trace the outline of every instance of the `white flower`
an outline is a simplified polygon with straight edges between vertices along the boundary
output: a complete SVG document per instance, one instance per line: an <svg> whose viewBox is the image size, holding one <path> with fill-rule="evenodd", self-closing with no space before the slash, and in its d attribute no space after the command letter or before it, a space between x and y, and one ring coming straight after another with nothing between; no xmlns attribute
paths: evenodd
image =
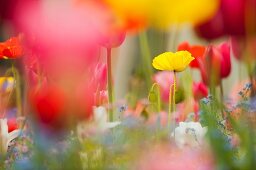
<svg viewBox="0 0 256 170"><path fill-rule="evenodd" d="M0 153L5 154L7 152L8 146L10 142L11 141L17 137L19 136L20 132L20 130L15 130L9 133L8 134L8 130L7 119L0 119Z"/></svg>
<svg viewBox="0 0 256 170"><path fill-rule="evenodd" d="M204 137L207 131L207 128L205 127L203 128L199 122L180 122L178 128L177 126L172 134L172 135L175 139L175 142L179 148L182 148L186 146L191 147L198 147L203 143Z"/></svg>
<svg viewBox="0 0 256 170"><path fill-rule="evenodd" d="M108 122L107 117L107 112L105 108L106 107L100 106L98 107L94 107L93 111L94 113L94 122L89 123L87 122L82 122L78 123L77 128L77 134L80 141L82 142L84 138L86 138L94 135L98 133L104 132L105 130L116 127L118 125L122 123L118 121L114 122Z"/></svg>
<svg viewBox="0 0 256 170"><path fill-rule="evenodd" d="M108 122L107 117L107 112L105 107L101 106L98 107L95 107L94 110L94 118L95 122L98 126L99 129L104 131L105 130L107 129L116 127L118 125L122 123L118 121L114 122Z"/></svg>

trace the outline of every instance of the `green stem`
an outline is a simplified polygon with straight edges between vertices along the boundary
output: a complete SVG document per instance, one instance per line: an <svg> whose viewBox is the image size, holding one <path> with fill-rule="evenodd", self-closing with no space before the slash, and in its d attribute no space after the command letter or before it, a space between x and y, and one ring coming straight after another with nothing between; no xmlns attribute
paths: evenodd
<svg viewBox="0 0 256 170"><path fill-rule="evenodd" d="M111 61L111 48L107 48L107 72L108 88L108 96L109 110L108 108L109 116L109 121L112 122L113 120L113 96L112 92L113 94L112 87L112 76Z"/></svg>
<svg viewBox="0 0 256 170"><path fill-rule="evenodd" d="M175 114L176 110L176 94L175 96L176 92L176 73L174 70L173 75L174 73L173 84L173 113ZM175 136L175 131L176 123L175 116L174 117L174 140L175 138L176 134Z"/></svg>
<svg viewBox="0 0 256 170"><path fill-rule="evenodd" d="M167 128L170 129L171 115L172 109L172 105L173 101L172 103L173 98L172 97L173 95L172 94L173 84L170 85L169 96L169 102L168 106L169 104L168 115Z"/></svg>
<svg viewBox="0 0 256 170"><path fill-rule="evenodd" d="M144 73L146 77L147 88L149 89L151 85L151 78L153 73L151 65L151 57L150 50L147 37L146 32L142 32L139 36L139 40L141 49L142 57L143 64L145 65L144 69Z"/></svg>
<svg viewBox="0 0 256 170"><path fill-rule="evenodd" d="M155 87L157 90L157 110L159 114L161 110L161 103L160 92L160 88L158 84L156 83L154 83L150 91L154 91Z"/></svg>
<svg viewBox="0 0 256 170"><path fill-rule="evenodd" d="M22 115L22 108L21 93L20 78L20 76L18 70L13 66L15 65L12 65L12 69L13 75L16 83L15 94L16 92L16 97L17 113L18 117L21 117Z"/></svg>
<svg viewBox="0 0 256 170"><path fill-rule="evenodd" d="M221 112L223 120L224 118L224 105L223 107L224 101L224 93L222 80L220 80L220 98L221 104L220 102L221 108Z"/></svg>
<svg viewBox="0 0 256 170"><path fill-rule="evenodd" d="M176 89L176 73L174 70L173 74L174 72L173 86L173 112L177 111L176 110L176 101L175 103L176 95L175 97Z"/></svg>

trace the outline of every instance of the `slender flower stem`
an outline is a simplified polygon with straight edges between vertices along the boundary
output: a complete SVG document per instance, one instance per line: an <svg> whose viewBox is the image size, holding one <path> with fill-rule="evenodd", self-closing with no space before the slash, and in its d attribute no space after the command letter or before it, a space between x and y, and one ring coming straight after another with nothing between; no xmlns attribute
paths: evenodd
<svg viewBox="0 0 256 170"><path fill-rule="evenodd" d="M220 97L221 107L221 111L222 117L224 120L224 110L223 106L224 100L224 93L222 80L220 80Z"/></svg>
<svg viewBox="0 0 256 170"><path fill-rule="evenodd" d="M174 73L173 86L173 112L177 111L176 110L176 101L175 103L176 95L175 97L176 89L176 73L174 70L173 75Z"/></svg>
<svg viewBox="0 0 256 170"><path fill-rule="evenodd" d="M107 72L108 88L108 96L109 110L108 108L109 116L109 121L112 122L113 120L113 96L112 92L113 94L112 87L112 76L111 61L111 48L107 48Z"/></svg>
<svg viewBox="0 0 256 170"><path fill-rule="evenodd" d="M173 84L170 85L169 96L169 103L168 116L168 120L167 125L168 131L170 128L171 117L172 107L173 100L172 96L173 98L172 92L173 88Z"/></svg>
<svg viewBox="0 0 256 170"><path fill-rule="evenodd" d="M18 71L14 66L13 64L12 66L12 70L16 85L15 90L16 96L17 112L18 117L21 117L22 115L22 108L21 93L20 78L19 72Z"/></svg>
<svg viewBox="0 0 256 170"><path fill-rule="evenodd" d="M150 50L147 37L146 32L142 32L139 36L139 40L141 49L143 64L145 65L144 68L144 73L146 78L147 88L149 89L151 85L151 78L153 73L151 65L151 57Z"/></svg>
<svg viewBox="0 0 256 170"><path fill-rule="evenodd" d="M157 92L157 110L159 114L161 110L161 103L160 92L160 88L158 84L156 83L155 82L152 86L151 90L149 91L154 91L156 88Z"/></svg>
<svg viewBox="0 0 256 170"><path fill-rule="evenodd" d="M175 96L176 92L176 73L174 70L173 75L174 73L173 86L173 113L175 114L176 111L176 94ZM176 124L175 115L174 116L174 130L176 126ZM174 140L175 138L176 135L175 134L175 129L174 132Z"/></svg>
<svg viewBox="0 0 256 170"><path fill-rule="evenodd" d="M170 129L171 115L172 111L175 115L176 107L175 98L177 97L175 96L176 90L176 73L177 72L173 71L173 83L170 87L169 96L169 105L168 118L168 122L167 126L168 130ZM174 118L174 129L176 126L176 121ZM175 137L175 130L174 132L174 139Z"/></svg>

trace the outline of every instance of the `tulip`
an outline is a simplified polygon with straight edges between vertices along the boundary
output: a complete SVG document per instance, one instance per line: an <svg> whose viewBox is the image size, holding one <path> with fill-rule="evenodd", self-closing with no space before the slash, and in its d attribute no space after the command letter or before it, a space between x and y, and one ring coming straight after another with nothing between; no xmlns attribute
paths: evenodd
<svg viewBox="0 0 256 170"><path fill-rule="evenodd" d="M216 46L210 46L209 54L208 55L209 59L206 58L204 62L211 65L207 68L206 69L207 66L205 65L200 67L203 80L205 84L209 85L209 79L208 75L212 75L212 78L216 80L214 80L216 85L219 84L221 79L224 78L228 77L231 71L231 66L230 49L230 45L227 43L221 43L220 45ZM206 68L201 68L204 67Z"/></svg>
<svg viewBox="0 0 256 170"><path fill-rule="evenodd" d="M220 3L220 7L216 15L209 20L197 26L196 29L199 35L206 39L210 40L218 38L226 35L239 36L245 36L246 32L247 27L248 28L250 32L248 33L255 33L255 17L256 17L254 12L256 8L256 1L254 0L221 0Z"/></svg>
<svg viewBox="0 0 256 170"><path fill-rule="evenodd" d="M7 120L8 129L8 133L9 133L17 129L18 129L18 124L15 118L12 118Z"/></svg>
<svg viewBox="0 0 256 170"><path fill-rule="evenodd" d="M208 96L208 90L206 85L202 82L195 83L194 81L193 86L193 91L194 99L198 101L203 98Z"/></svg>

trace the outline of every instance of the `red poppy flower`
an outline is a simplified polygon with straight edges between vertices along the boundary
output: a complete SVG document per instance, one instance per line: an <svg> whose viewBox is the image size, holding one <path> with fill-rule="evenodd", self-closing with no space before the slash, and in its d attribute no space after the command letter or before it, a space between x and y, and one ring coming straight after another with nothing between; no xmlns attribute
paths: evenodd
<svg viewBox="0 0 256 170"><path fill-rule="evenodd" d="M207 49L204 46L196 45L191 46L188 42L185 42L181 43L178 47L178 51L180 51L185 50L190 52L195 59L196 60L194 60L190 63L190 67L195 68L199 68L199 64L200 60L203 60L204 58L205 49Z"/></svg>
<svg viewBox="0 0 256 170"><path fill-rule="evenodd" d="M30 96L32 106L37 115L37 119L41 122L48 125L57 126L60 122L60 121L63 116L64 109L66 105L65 96L64 94L59 88L47 86L36 90L32 90Z"/></svg>
<svg viewBox="0 0 256 170"><path fill-rule="evenodd" d="M21 36L16 36L18 37L13 37L4 42L0 43L0 60L1 58L14 59L20 57L23 55L23 49L21 43Z"/></svg>

